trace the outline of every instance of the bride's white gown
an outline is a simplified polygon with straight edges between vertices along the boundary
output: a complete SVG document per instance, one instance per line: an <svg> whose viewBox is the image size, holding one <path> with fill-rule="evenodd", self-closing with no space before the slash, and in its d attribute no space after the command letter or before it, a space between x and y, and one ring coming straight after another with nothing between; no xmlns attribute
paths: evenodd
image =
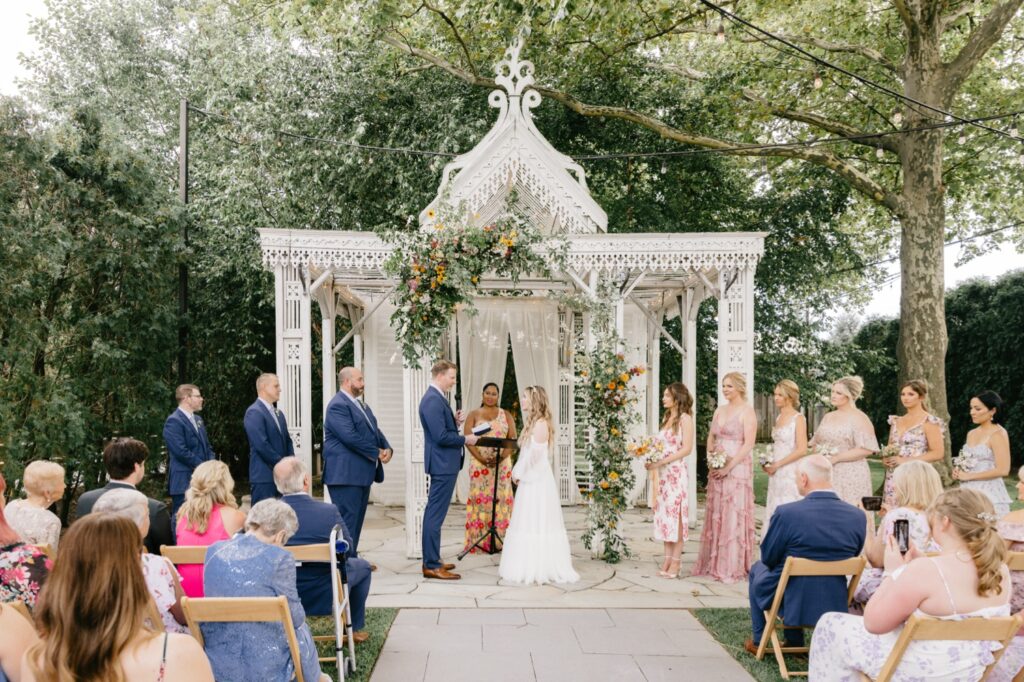
<svg viewBox="0 0 1024 682"><path fill-rule="evenodd" d="M548 457L548 444L531 440L520 451L519 457L512 474L519 482L509 526L506 532L498 574L503 580L519 583L573 583L580 578L573 568L569 544L564 524L557 487Z"/></svg>

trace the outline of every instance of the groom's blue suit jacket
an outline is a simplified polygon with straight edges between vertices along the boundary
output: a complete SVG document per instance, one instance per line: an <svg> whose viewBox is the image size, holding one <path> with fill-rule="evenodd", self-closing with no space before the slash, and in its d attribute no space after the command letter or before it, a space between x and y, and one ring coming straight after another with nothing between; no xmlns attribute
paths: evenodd
<svg viewBox="0 0 1024 682"><path fill-rule="evenodd" d="M769 570L758 580L751 580L749 587L752 598L761 610L768 610L788 556L823 561L843 560L858 556L863 550L866 531L866 519L863 511L843 501L833 491L814 491L802 500L781 505L776 508L761 547L761 561ZM789 580L783 602L783 621L792 625L814 625L824 613L833 611L847 612L847 584L843 577L797 577Z"/></svg>
<svg viewBox="0 0 1024 682"><path fill-rule="evenodd" d="M424 432L424 463L426 473L432 475L456 475L463 466L465 438L459 431L454 415L449 404L437 389L429 387L419 405L419 415Z"/></svg>

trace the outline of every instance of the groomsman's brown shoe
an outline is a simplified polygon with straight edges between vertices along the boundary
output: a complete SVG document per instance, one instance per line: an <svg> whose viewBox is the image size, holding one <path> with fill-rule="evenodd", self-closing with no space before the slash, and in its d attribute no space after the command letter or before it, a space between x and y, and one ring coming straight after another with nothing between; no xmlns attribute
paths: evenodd
<svg viewBox="0 0 1024 682"><path fill-rule="evenodd" d="M457 580L461 579L461 575L451 572L447 569L442 567L434 569L423 568L422 573L425 578L444 580Z"/></svg>
<svg viewBox="0 0 1024 682"><path fill-rule="evenodd" d="M442 568L447 571L451 571L455 569L456 565L452 563L447 563L443 564Z"/></svg>
<svg viewBox="0 0 1024 682"><path fill-rule="evenodd" d="M370 638L370 633L364 630L362 631L355 631L353 634L353 640L355 644L360 644L366 641Z"/></svg>

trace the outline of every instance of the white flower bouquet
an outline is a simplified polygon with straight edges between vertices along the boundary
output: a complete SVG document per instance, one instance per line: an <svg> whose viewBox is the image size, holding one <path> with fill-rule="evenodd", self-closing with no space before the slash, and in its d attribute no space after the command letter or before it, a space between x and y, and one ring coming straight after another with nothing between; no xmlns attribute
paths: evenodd
<svg viewBox="0 0 1024 682"><path fill-rule="evenodd" d="M976 457L972 454L962 449L957 456L952 458L952 462L953 468L965 472L973 471L977 463Z"/></svg>
<svg viewBox="0 0 1024 682"><path fill-rule="evenodd" d="M716 470L724 468L728 460L728 457L724 451L719 446L714 450L707 453L707 461L709 469Z"/></svg>

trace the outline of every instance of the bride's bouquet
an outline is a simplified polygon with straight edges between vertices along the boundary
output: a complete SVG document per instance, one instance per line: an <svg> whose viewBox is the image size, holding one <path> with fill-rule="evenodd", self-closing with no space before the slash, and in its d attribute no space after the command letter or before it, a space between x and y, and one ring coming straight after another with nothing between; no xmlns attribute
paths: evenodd
<svg viewBox="0 0 1024 682"><path fill-rule="evenodd" d="M654 463L660 461L666 454L663 440L657 437L647 436L627 444L627 451L631 456L639 459L643 459L645 463Z"/></svg>
<svg viewBox="0 0 1024 682"><path fill-rule="evenodd" d="M952 464L954 469L964 472L972 472L977 464L977 458L972 454L963 449L962 449L958 455L952 458Z"/></svg>
<svg viewBox="0 0 1024 682"><path fill-rule="evenodd" d="M712 451L709 451L707 455L707 461L709 469L716 470L724 468L728 460L728 457L723 449L719 446Z"/></svg>

